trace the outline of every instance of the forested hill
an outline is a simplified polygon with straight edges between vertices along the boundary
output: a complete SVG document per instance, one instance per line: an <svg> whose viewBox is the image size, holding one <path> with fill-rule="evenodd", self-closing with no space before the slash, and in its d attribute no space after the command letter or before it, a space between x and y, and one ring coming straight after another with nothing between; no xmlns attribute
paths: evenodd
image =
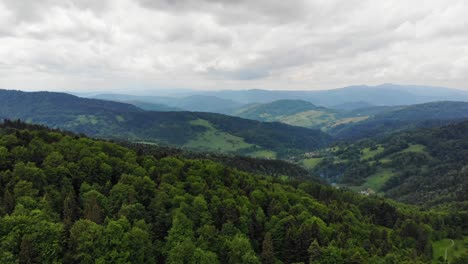
<svg viewBox="0 0 468 264"><path fill-rule="evenodd" d="M346 123L365 119L368 117L359 117L355 118L347 116L345 117L340 116L340 111L317 106L309 102L300 100L280 100L269 103L261 104L254 104L243 107L233 112L233 115L254 120L274 122L279 122L295 126L318 129L325 131L331 127L338 123Z"/></svg>
<svg viewBox="0 0 468 264"><path fill-rule="evenodd" d="M43 116L58 115L59 113L62 115L74 115L94 113L107 112L119 113L122 112L138 112L143 110L129 104L93 99L82 100L84 99L65 93L45 92L26 92L11 90L4 90L0 89L0 111L1 115L6 117L11 116L18 116L24 118L34 115L35 118L39 118Z"/></svg>
<svg viewBox="0 0 468 264"><path fill-rule="evenodd" d="M68 94L44 92L34 93L28 93L17 91L0 90L0 116L12 119L18 119L87 134L91 136L107 138L114 138L151 143L168 144L194 149L208 151L239 153L271 158L280 157L312 150L331 142L329 136L317 130L295 127L278 123L266 123L218 114L193 112L160 112L146 111L128 104L76 97Z"/></svg>
<svg viewBox="0 0 468 264"><path fill-rule="evenodd" d="M318 107L309 102L300 100L279 100L270 103L262 104L254 104L240 109L235 113L237 116L257 120L266 121L277 120L279 117L293 115L302 112L314 110L318 110L327 109L322 107Z"/></svg>
<svg viewBox="0 0 468 264"><path fill-rule="evenodd" d="M368 137L387 135L396 132L412 128L438 126L459 121L464 119L468 119L468 102L445 101L443 102L436 102L398 107L390 111L386 110L360 122L344 124L333 128L329 131L335 138L342 139L362 139Z"/></svg>
<svg viewBox="0 0 468 264"><path fill-rule="evenodd" d="M461 227L467 222L466 215L451 215L433 212L423 212L414 207L405 207L377 198L370 198L307 181L293 181L245 173L208 160L191 160L172 157L158 158L154 155L143 155L115 144L31 126L16 122L8 122L0 127L0 257L0 263L198 263L206 264L221 263L396 263L429 263L432 258L431 241L445 237L456 238L462 234Z"/></svg>
<svg viewBox="0 0 468 264"><path fill-rule="evenodd" d="M377 192L381 192L391 198L409 203L423 204L429 206L444 204L456 204L468 210L468 121L442 127L421 129L402 132L379 140L365 140L355 144L343 144L331 149L328 157L325 156L315 168L316 173L320 174L324 177L351 186L358 186L362 189L370 188Z"/></svg>

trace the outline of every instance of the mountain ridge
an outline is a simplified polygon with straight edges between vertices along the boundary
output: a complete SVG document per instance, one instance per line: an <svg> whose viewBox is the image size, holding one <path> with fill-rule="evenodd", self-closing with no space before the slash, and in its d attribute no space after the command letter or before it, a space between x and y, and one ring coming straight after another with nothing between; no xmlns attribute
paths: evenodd
<svg viewBox="0 0 468 264"><path fill-rule="evenodd" d="M94 99L81 98L67 94L47 93L30 93L0 90L0 115L12 119L20 119L87 134L98 137L122 139L152 143L175 145L203 150L248 153L270 157L298 151L309 151L327 144L332 139L327 135L317 130L312 130L279 123L266 123L213 113L191 112L161 112L145 111L132 105Z"/></svg>

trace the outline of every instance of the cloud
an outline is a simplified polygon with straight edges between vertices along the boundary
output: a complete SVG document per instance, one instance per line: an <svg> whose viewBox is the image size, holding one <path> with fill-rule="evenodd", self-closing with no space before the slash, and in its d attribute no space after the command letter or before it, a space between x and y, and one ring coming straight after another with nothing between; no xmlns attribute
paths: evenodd
<svg viewBox="0 0 468 264"><path fill-rule="evenodd" d="M39 1L17 0L0 0L0 87L24 89L75 90L104 90L149 87L180 87L202 89L264 88L269 89L322 89L354 84L405 83L438 85L467 88L468 34L468 3L462 0L444 1L435 0L413 1L397 0L387 1L355 0L228 0L123 0L103 1L81 0L49 0Z"/></svg>

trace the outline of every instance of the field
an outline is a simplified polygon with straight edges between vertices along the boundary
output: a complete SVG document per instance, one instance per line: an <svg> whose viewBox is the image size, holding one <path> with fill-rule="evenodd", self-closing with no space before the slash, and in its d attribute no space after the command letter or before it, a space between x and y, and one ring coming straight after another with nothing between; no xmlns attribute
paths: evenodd
<svg viewBox="0 0 468 264"><path fill-rule="evenodd" d="M401 152L405 153L403 152L411 152L422 153L426 153L426 147L424 145L416 144L411 144L409 147L401 151Z"/></svg>
<svg viewBox="0 0 468 264"><path fill-rule="evenodd" d="M359 116L357 117L351 117L340 119L339 119L332 125L333 127L336 126L343 124L353 123L358 122L365 120L369 118L368 116Z"/></svg>
<svg viewBox="0 0 468 264"><path fill-rule="evenodd" d="M79 124L90 124L95 125L99 122L96 116L90 115L80 115L77 118L77 122L78 120Z"/></svg>
<svg viewBox="0 0 468 264"><path fill-rule="evenodd" d="M249 154L249 156L257 158L274 159L276 158L276 153L272 151L264 150L258 150L260 151L256 151Z"/></svg>
<svg viewBox="0 0 468 264"><path fill-rule="evenodd" d="M322 127L327 126L332 123L336 121L335 114L323 111L311 110L304 112L299 113L289 116L283 117L279 117L278 120L280 122L292 125L297 126L312 128Z"/></svg>
<svg viewBox="0 0 468 264"><path fill-rule="evenodd" d="M378 148L374 150L372 150L369 148L364 148L362 151L361 161L362 160L367 160L371 159L377 155L378 154L382 153L384 150L384 148L380 146L378 146Z"/></svg>
<svg viewBox="0 0 468 264"><path fill-rule="evenodd" d="M302 165L308 169L310 169L310 170L314 168L319 162L323 160L323 158L307 158L309 159L305 159L302 161Z"/></svg>
<svg viewBox="0 0 468 264"><path fill-rule="evenodd" d="M196 138L188 142L183 146L188 148L202 150L212 151L227 152L234 152L243 149L253 147L254 145L246 143L242 138L220 131L213 127L212 124L205 120L200 119L193 121L192 120L191 125L205 126L207 130Z"/></svg>
<svg viewBox="0 0 468 264"><path fill-rule="evenodd" d="M392 170L390 169L379 169L376 173L367 178L365 183L361 186L368 188L369 188L377 192L378 192L383 185L393 176Z"/></svg>
<svg viewBox="0 0 468 264"><path fill-rule="evenodd" d="M454 242L453 244L451 239L445 239L437 241L434 242L432 246L433 246L433 263L439 263L438 260L439 260L441 256L443 260L445 255L445 251L447 248L447 260L450 262L455 257L461 256L463 254L468 254L468 236L461 240L453 240Z"/></svg>

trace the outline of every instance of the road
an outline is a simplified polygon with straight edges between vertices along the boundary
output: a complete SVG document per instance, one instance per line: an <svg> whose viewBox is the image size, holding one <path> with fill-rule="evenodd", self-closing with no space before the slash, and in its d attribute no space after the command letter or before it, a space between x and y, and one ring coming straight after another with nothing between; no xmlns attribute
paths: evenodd
<svg viewBox="0 0 468 264"><path fill-rule="evenodd" d="M453 247L455 244L453 240L451 240L452 244L452 245L446 248L445 251L445 262L448 263L447 261L447 257L448 249Z"/></svg>

